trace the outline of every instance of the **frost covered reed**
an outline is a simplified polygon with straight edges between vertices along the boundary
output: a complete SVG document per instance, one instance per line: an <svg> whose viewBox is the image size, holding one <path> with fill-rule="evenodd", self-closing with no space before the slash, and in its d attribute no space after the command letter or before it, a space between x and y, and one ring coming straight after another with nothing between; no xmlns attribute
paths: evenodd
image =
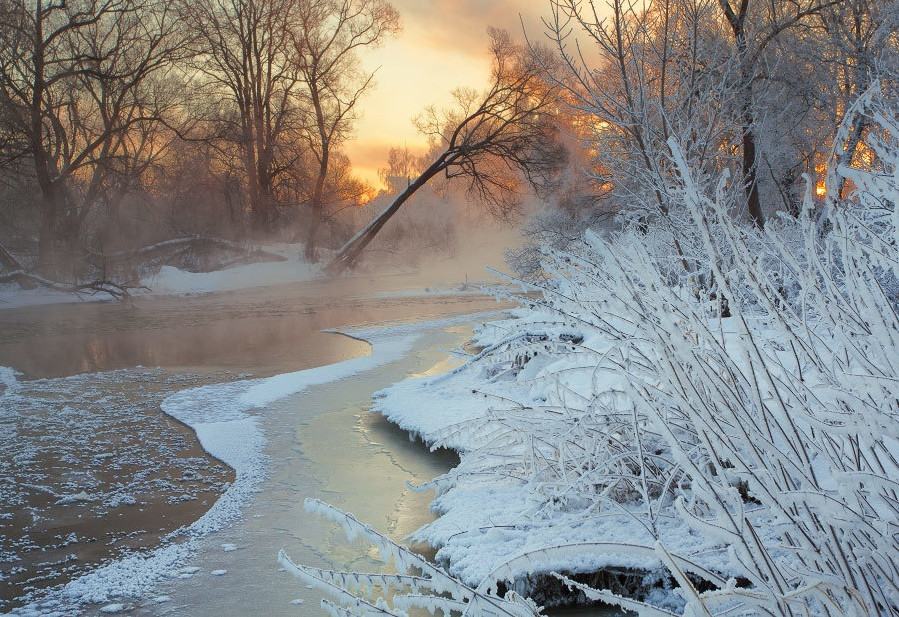
<svg viewBox="0 0 899 617"><path fill-rule="evenodd" d="M807 196L799 218L772 219L763 230L736 222L721 179L717 190L705 191L671 141L676 178L670 189L681 222L664 227L681 248L675 261L692 265L678 273L664 243L647 244L645 230L634 228L603 239L588 232L578 252L546 251L543 266L551 277L537 288L542 298L523 297L520 318L487 327L481 334L484 351L451 375L402 383L381 394L374 408L435 446L453 447L462 453L460 466L432 483L441 517L412 537L439 547L446 572L374 536L356 520L339 514L340 522L378 542L401 566L416 565L427 580L397 578L414 592L389 609L377 604L357 611L396 610L414 603L457 615L519 614L482 611L474 597L496 599L500 581L526 592L528 576L553 573L585 596L646 615L899 615L899 251L899 126L893 110L872 91L856 107L872 119L870 167L848 167L833 155L828 186L841 187L846 177L856 189L845 199L833 188L822 201ZM632 595L591 589L571 579L571 574L616 566L648 571L648 588ZM301 569L302 575L345 590L348 579ZM359 579L366 590L381 584L380 578Z"/></svg>

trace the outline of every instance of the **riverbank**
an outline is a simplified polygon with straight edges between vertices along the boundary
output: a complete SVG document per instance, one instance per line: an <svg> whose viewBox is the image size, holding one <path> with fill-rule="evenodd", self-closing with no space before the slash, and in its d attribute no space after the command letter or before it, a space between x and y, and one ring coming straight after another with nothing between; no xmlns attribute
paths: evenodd
<svg viewBox="0 0 899 617"><path fill-rule="evenodd" d="M241 470L252 482L242 482L240 470L235 478L229 478L231 495L242 498L219 500L213 510L231 512L213 525L209 516L196 521L214 499L206 495L176 503L203 506L179 522L175 535L171 527L148 528L135 514L156 511L146 493L135 497L136 509L122 504L122 518L134 520L138 528L129 532L145 531L149 535L128 558L51 593L52 599L39 589L53 584L54 579L38 582L26 600L30 604L15 614L65 614L87 601L95 610L119 603L137 608L133 601L119 602L119 598L142 598L143 604L161 596L146 597L147 590L164 581L192 577L195 572L183 570L186 555L192 554L191 542L214 528L230 525L236 512L256 495L253 483L259 484L259 460L280 452L258 454L241 459L239 450L255 442L253 418L267 415L275 399L296 397L296 390L375 368L367 342L320 330L326 326L388 320L395 326L397 321L427 320L496 307L495 299L475 295L449 296L390 289L384 294L346 293L345 289L330 288L322 281L303 285L188 298L144 299L131 308L105 303L67 307L34 307L24 314L0 310L0 319L14 326L3 330L4 344L0 344L0 351L27 362L14 348L41 351L45 346L34 341L52 341L56 352L46 354L60 360L59 365L43 365L43 371L67 372L80 367L66 363L73 357L81 357L83 347L107 351L94 356L102 368L118 362L136 363L131 350L157 358L161 349L175 367L146 371L148 384L169 378L176 388L193 385L202 389L168 397L160 405L179 419L159 415L160 399L147 399L150 408L155 407L155 422L184 429L183 421L195 428L206 449L234 467L251 460ZM181 335L185 349L206 343L209 327L232 333L232 338L223 337L219 345L229 349L229 373L222 373L219 356L207 353L203 360L215 366L202 367L158 343ZM22 381L25 386L69 388L69 393L77 393L81 387L100 381L111 384L126 382L131 370L87 374L81 376ZM116 555L112 551L79 561L79 569L59 568L58 576L68 578ZM303 372L303 377L284 371L293 367L331 363L342 354L351 364ZM235 405L243 416L229 427L234 440L223 442L225 407ZM71 420L74 443L90 439L91 424ZM387 344L385 361L395 361L406 352L401 338ZM271 353L260 363L259 334L282 333L274 345L270 335L261 336ZM141 443L141 415L125 415L121 421L134 422L135 443ZM68 492L76 496L69 508L84 505L77 497L82 492L94 499L102 491L83 491L73 485ZM116 454L100 452L97 465L118 467ZM116 404L114 393L100 399L111 405L106 411L129 410ZM159 469L160 462L145 461L131 470ZM218 462L204 454L208 462L193 461L195 466L212 469ZM252 365L262 377L247 381L245 370ZM215 392L221 394L216 414L208 415ZM147 448L147 455L168 453L168 447ZM198 402L205 414L195 415L190 403ZM163 494L163 503L187 493ZM192 381L182 377L189 368L196 372ZM35 425L37 436L47 444L47 430L41 438L39 424ZM166 549L147 552L161 540ZM120 340L137 341L135 345L119 346ZM85 467L89 474L91 466L79 461L75 466ZM105 529L107 522L99 519L95 524ZM98 448L83 448L90 456ZM247 401L251 402L249 416L245 415ZM79 427L86 430L84 437L78 437ZM47 316L61 316L59 323ZM396 374L394 380L402 379L406 374ZM23 391L19 386L5 391ZM368 402L370 390L361 400ZM427 514L426 501L420 508ZM115 589L111 596L104 589Z"/></svg>

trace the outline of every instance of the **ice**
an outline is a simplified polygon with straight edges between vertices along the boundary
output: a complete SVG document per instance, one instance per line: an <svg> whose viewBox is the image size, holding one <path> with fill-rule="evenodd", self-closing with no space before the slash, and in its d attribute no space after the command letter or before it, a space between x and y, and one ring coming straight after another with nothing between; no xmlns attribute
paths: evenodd
<svg viewBox="0 0 899 617"><path fill-rule="evenodd" d="M218 570L213 570L209 573L214 576L221 576L225 575L228 571L224 569L216 569Z"/></svg>
<svg viewBox="0 0 899 617"><path fill-rule="evenodd" d="M222 546L221 547L224 551L229 552L238 550L238 546L234 544L230 543L224 543L220 545Z"/></svg>
<svg viewBox="0 0 899 617"><path fill-rule="evenodd" d="M192 575L200 571L201 568L196 566L188 566L180 568L177 572L177 574L182 575L186 574L188 575Z"/></svg>
<svg viewBox="0 0 899 617"><path fill-rule="evenodd" d="M83 491L77 493L65 496L56 501L56 505L63 505L81 502L89 502L94 501L96 497L85 492Z"/></svg>
<svg viewBox="0 0 899 617"><path fill-rule="evenodd" d="M126 609L124 603L112 603L104 606L100 608L100 612L105 613L117 613L121 612Z"/></svg>

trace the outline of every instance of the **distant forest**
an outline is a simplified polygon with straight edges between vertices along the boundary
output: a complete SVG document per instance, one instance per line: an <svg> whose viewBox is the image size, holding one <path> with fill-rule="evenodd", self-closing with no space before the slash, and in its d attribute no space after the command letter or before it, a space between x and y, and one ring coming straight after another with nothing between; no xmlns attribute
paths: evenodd
<svg viewBox="0 0 899 617"><path fill-rule="evenodd" d="M677 221L668 188L677 174L670 144L675 143L699 182L711 182L727 170L729 180L719 188L733 197L734 217L759 228L778 215L796 216L806 190L850 192L850 179L822 176L830 158L849 163L875 156L864 144L871 123L853 112L856 100L874 86L889 99L895 90L898 7L888 0L793 0L786 2L738 0L550 0L538 8L546 31L485 36L493 64L492 82L482 91L456 90L454 108L423 110L417 125L433 145L423 156L396 147L383 165L384 192L356 178L343 149L374 80L359 63L362 54L400 32L402 16L384 0L1 0L0 5L0 280L28 285L40 279L83 280L99 277L125 282L141 267L185 258L161 247L277 242L298 242L309 262L341 247L415 183L444 182L432 191L451 190L497 217L515 217L523 194L537 194L542 206L526 227L534 243L561 246L608 222L647 228L656 220ZM443 205L394 226L392 243L439 247L451 241L459 207ZM514 256L517 269L534 271L533 250ZM371 239L387 219L367 228Z"/></svg>

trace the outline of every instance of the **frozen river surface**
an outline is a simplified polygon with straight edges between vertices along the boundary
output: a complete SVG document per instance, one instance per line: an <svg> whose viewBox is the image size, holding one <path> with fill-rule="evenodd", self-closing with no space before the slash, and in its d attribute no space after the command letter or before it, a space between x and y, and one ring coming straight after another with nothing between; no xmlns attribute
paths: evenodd
<svg viewBox="0 0 899 617"><path fill-rule="evenodd" d="M347 543L338 529L303 512L304 498L319 497L349 511L398 540L430 520L429 494L413 492L406 483L422 483L450 468L453 458L433 454L366 410L373 392L409 375L447 368L447 354L440 350L459 346L470 334L469 315L499 308L493 299L477 295L404 292L416 282L395 278L305 284L188 298L143 300L133 305L89 304L0 311L0 363L24 373L15 378L7 371L0 392L0 437L8 446L0 455L6 511L0 512L3 609L34 614L71 614L77 602L87 614L116 611L145 615L320 614L317 594L280 570L275 557L282 547L296 560L315 565L371 570L376 559L363 547ZM193 435L161 407L196 429L207 448L225 460L236 457L237 476L197 448ZM96 571L107 576L83 575L116 558L126 566ZM348 336L322 331L337 328L374 342L374 347ZM224 499L214 500L228 486Z"/></svg>

